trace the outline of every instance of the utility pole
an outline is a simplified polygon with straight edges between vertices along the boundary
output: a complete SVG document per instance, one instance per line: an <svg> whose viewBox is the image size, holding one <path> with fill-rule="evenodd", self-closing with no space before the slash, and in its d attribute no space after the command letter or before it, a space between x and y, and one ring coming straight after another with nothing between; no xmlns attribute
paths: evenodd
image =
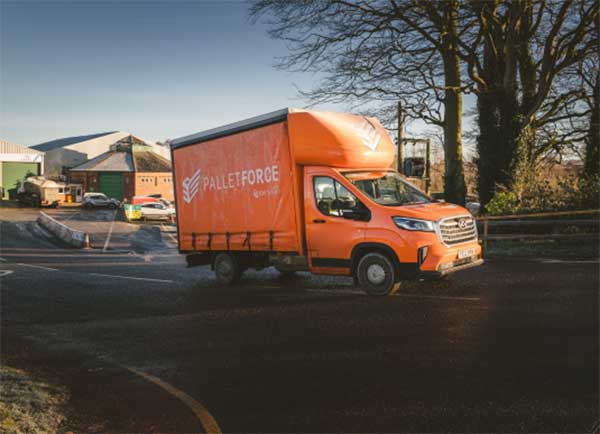
<svg viewBox="0 0 600 434"><path fill-rule="evenodd" d="M431 178L430 173L430 169L431 161L430 163L431 145L431 140L428 138L426 142L426 159L425 166L426 188L426 193L430 195Z"/></svg>
<svg viewBox="0 0 600 434"><path fill-rule="evenodd" d="M403 168L403 128L404 128L402 103L399 99L397 107L398 122L397 135L397 168L398 172L402 174L404 173Z"/></svg>

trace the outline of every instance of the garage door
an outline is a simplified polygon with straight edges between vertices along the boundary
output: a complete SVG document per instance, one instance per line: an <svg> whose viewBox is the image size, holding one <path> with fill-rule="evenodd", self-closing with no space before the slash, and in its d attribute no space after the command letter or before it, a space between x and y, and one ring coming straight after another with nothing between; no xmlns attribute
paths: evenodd
<svg viewBox="0 0 600 434"><path fill-rule="evenodd" d="M16 194L18 186L18 182L23 180L28 175L39 175L39 163L4 162L2 162L2 185L1 183L2 191L2 199L8 199L14 197Z"/></svg>
<svg viewBox="0 0 600 434"><path fill-rule="evenodd" d="M99 173L99 191L105 194L109 197L121 200L123 196L123 181L121 173Z"/></svg>

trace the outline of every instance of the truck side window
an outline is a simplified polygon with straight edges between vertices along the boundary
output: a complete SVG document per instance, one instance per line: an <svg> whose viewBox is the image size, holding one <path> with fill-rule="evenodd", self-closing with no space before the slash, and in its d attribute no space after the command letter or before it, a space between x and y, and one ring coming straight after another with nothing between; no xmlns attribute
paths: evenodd
<svg viewBox="0 0 600 434"><path fill-rule="evenodd" d="M330 216L342 216L341 210L355 210L362 207L362 205L353 193L346 189L343 185L329 177L318 176L314 178L314 190L317 207L321 213Z"/></svg>
<svg viewBox="0 0 600 434"><path fill-rule="evenodd" d="M334 181L336 188L336 199L334 207L338 211L338 215L342 215L341 210L356 210L359 204L359 202L357 198L341 184L336 181Z"/></svg>
<svg viewBox="0 0 600 434"><path fill-rule="evenodd" d="M332 178L326 177L314 177L314 190L317 207L323 214L339 216L338 212L332 209L332 205L336 199L336 195L334 181Z"/></svg>

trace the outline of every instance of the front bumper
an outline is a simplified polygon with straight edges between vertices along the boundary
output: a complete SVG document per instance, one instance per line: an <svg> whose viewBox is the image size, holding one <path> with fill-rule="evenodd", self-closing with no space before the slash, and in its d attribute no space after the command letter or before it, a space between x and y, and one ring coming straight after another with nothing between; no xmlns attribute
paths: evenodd
<svg viewBox="0 0 600 434"><path fill-rule="evenodd" d="M471 257L453 261L449 267L446 263L446 268L440 269L436 271L421 271L421 274L425 277L439 277L467 269L479 266L484 263L484 259L482 259L480 255L476 255Z"/></svg>

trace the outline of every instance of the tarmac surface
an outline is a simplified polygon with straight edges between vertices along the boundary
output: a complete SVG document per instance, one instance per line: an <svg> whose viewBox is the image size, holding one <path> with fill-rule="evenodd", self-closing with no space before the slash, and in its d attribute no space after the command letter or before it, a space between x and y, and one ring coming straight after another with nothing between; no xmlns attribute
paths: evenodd
<svg viewBox="0 0 600 434"><path fill-rule="evenodd" d="M65 430L96 432L579 432L588 432L597 427L599 402L598 259L492 258L483 266L437 281L407 283L395 297L371 298L352 286L352 279L319 277L304 273L287 280L271 269L247 273L236 287L219 288L208 268L186 268L184 259L174 249L172 228L161 224L131 228L122 221L109 237L111 211L75 216L80 210L52 210L58 220L79 219L97 232L97 249L84 251L62 248L33 222L38 212L26 210L2 210L0 265L3 364L37 370L70 390L70 418Z"/></svg>

